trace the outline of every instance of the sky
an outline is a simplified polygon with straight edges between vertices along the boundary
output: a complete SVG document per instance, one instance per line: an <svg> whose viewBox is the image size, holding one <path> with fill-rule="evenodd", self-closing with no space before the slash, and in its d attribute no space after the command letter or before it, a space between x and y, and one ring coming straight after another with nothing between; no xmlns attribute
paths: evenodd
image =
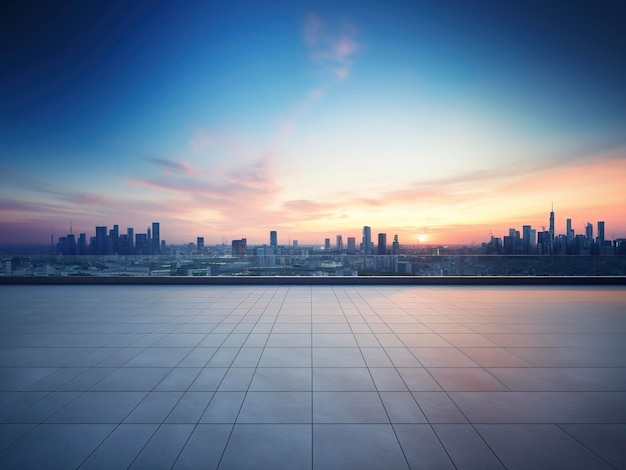
<svg viewBox="0 0 626 470"><path fill-rule="evenodd" d="M161 238L172 244L193 242L201 235L209 245L246 237L251 244L269 243L269 230L278 231L278 242L320 243L339 234L360 239L363 225L371 226L374 240L377 233L398 234L401 244L477 244L529 224L540 231L554 205L557 233L565 233L565 218L571 218L575 233L584 233L584 224L604 220L607 238L626 237L626 65L625 4L619 1L360 2L248 2L244 1L112 2L5 2L0 13L0 245L45 244L70 232L94 235L96 225L131 227L139 234L155 220L161 223Z"/></svg>

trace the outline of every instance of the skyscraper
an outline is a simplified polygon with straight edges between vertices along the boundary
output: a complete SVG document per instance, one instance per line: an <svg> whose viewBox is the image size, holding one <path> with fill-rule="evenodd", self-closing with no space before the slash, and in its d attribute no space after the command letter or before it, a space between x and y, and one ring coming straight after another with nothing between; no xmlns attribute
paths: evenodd
<svg viewBox="0 0 626 470"><path fill-rule="evenodd" d="M132 254L131 255L135 253L134 242L134 228L127 228L128 244L128 254Z"/></svg>
<svg viewBox="0 0 626 470"><path fill-rule="evenodd" d="M77 252L79 255L83 255L87 254L87 250L86 235L85 233L80 233L79 236L77 243Z"/></svg>
<svg viewBox="0 0 626 470"><path fill-rule="evenodd" d="M204 250L204 237L197 237L197 253L199 254L203 254Z"/></svg>
<svg viewBox="0 0 626 470"><path fill-rule="evenodd" d="M107 226L96 226L95 247L94 254L99 255L104 255L105 253L107 234Z"/></svg>
<svg viewBox="0 0 626 470"><path fill-rule="evenodd" d="M160 230L159 223L157 222L153 222L152 225L152 254L159 254L160 252Z"/></svg>
<svg viewBox="0 0 626 470"><path fill-rule="evenodd" d="M598 223L597 242L599 245L603 245L605 238L605 225L604 221L599 221Z"/></svg>
<svg viewBox="0 0 626 470"><path fill-rule="evenodd" d="M324 247L325 251L329 252L331 247L330 242L330 238L325 238L325 242Z"/></svg>
<svg viewBox="0 0 626 470"><path fill-rule="evenodd" d="M364 225L362 235L363 233L362 240L362 250L363 254L371 254L371 227L367 226L365 226Z"/></svg>
<svg viewBox="0 0 626 470"><path fill-rule="evenodd" d="M150 249L147 234L135 234L135 254L140 255L145 255L149 254Z"/></svg>
<svg viewBox="0 0 626 470"><path fill-rule="evenodd" d="M109 233L110 238L112 243L114 253L118 253L119 233L119 227L116 223L113 227Z"/></svg>
<svg viewBox="0 0 626 470"><path fill-rule="evenodd" d="M270 246L276 247L277 245L277 231L270 231Z"/></svg>
<svg viewBox="0 0 626 470"><path fill-rule="evenodd" d="M350 253L355 253L356 251L356 238L354 237L348 237L347 240L347 251Z"/></svg>
<svg viewBox="0 0 626 470"><path fill-rule="evenodd" d="M550 238L551 242L555 237L555 216L553 208L553 204L552 207L550 214L550 223L549 228Z"/></svg>
<svg viewBox="0 0 626 470"><path fill-rule="evenodd" d="M379 233L378 236L377 254L380 255L385 255L386 253L386 233Z"/></svg>
<svg viewBox="0 0 626 470"><path fill-rule="evenodd" d="M522 229L522 234L523 248L524 254L528 254L530 253L531 241L531 226L529 225L524 225Z"/></svg>
<svg viewBox="0 0 626 470"><path fill-rule="evenodd" d="M398 255L400 250L399 242L397 233L396 235L395 233L392 245L392 254L394 255Z"/></svg>
<svg viewBox="0 0 626 470"><path fill-rule="evenodd" d="M343 246L342 235L337 235L336 238L336 248L338 252L344 251L343 250Z"/></svg>
<svg viewBox="0 0 626 470"><path fill-rule="evenodd" d="M592 224L588 222L585 227L585 235L588 242L592 242L593 240L593 228Z"/></svg>
<svg viewBox="0 0 626 470"><path fill-rule="evenodd" d="M571 218L567 218L566 221L566 233L567 241L571 242L572 241L574 237L574 233L572 229L572 220Z"/></svg>

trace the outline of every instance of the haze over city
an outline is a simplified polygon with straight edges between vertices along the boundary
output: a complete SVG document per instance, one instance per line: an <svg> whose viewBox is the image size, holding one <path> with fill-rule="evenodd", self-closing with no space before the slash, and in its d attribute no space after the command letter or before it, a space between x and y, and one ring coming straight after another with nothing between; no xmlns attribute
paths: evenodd
<svg viewBox="0 0 626 470"><path fill-rule="evenodd" d="M189 2L151 6L140 3L44 2L3 7L1 18L0 87L0 245L49 244L51 234L90 232L101 222L142 229L158 219L167 230L161 234L169 243L192 242L202 235L208 245L245 237L252 243L267 243L268 230L278 230L281 245L294 238L301 243L320 243L337 234L359 237L362 226L398 236L403 243L459 244L488 241L490 232L500 236L511 227L548 225L548 215L554 203L557 233L565 233L565 217L573 219L575 233L582 233L587 222L605 221L608 239L626 238L626 43L622 2L591 3L533 2L506 3L334 2Z"/></svg>

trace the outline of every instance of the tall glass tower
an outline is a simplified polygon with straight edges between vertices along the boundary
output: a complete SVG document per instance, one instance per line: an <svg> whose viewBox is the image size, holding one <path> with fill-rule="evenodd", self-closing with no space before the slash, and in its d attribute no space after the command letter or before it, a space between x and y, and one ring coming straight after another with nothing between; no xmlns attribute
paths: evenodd
<svg viewBox="0 0 626 470"><path fill-rule="evenodd" d="M158 222L153 222L152 225L152 251L151 249L152 254L159 254L160 252L160 226Z"/></svg>
<svg viewBox="0 0 626 470"><path fill-rule="evenodd" d="M364 226L363 228L362 249L364 254L371 254L371 227L367 226Z"/></svg>
<svg viewBox="0 0 626 470"><path fill-rule="evenodd" d="M555 237L555 216L553 208L553 204L552 207L550 214L550 223L549 228L550 238L551 242Z"/></svg>

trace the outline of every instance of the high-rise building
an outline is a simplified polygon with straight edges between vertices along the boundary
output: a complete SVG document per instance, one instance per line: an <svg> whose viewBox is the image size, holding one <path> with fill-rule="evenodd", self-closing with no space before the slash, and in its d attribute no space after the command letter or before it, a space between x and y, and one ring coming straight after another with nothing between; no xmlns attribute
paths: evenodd
<svg viewBox="0 0 626 470"><path fill-rule="evenodd" d="M132 254L131 255L135 253L134 242L134 228L127 228L128 244L128 254Z"/></svg>
<svg viewBox="0 0 626 470"><path fill-rule="evenodd" d="M77 253L76 248L76 244L75 235L71 233L67 235L67 246L68 254L71 255L76 255Z"/></svg>
<svg viewBox="0 0 626 470"><path fill-rule="evenodd" d="M529 254L531 251L531 245L534 245L534 243L531 239L531 226L529 225L524 225L522 228L522 237L523 254Z"/></svg>
<svg viewBox="0 0 626 470"><path fill-rule="evenodd" d="M80 233L79 236L77 243L77 253L80 255L86 255L87 253L86 233Z"/></svg>
<svg viewBox="0 0 626 470"><path fill-rule="evenodd" d="M277 231L270 231L270 246L276 247L277 245Z"/></svg>
<svg viewBox="0 0 626 470"><path fill-rule="evenodd" d="M247 238L243 238L239 240L233 240L231 246L232 244L232 255L235 256L239 256L244 255L246 254Z"/></svg>
<svg viewBox="0 0 626 470"><path fill-rule="evenodd" d="M145 255L150 254L150 246L148 241L149 239L147 234L135 234L135 254L140 255Z"/></svg>
<svg viewBox="0 0 626 470"><path fill-rule="evenodd" d="M325 251L329 252L331 248L330 242L330 238L325 238L325 242L324 247Z"/></svg>
<svg viewBox="0 0 626 470"><path fill-rule="evenodd" d="M95 245L94 255L104 255L106 250L107 230L107 226L96 226Z"/></svg>
<svg viewBox="0 0 626 470"><path fill-rule="evenodd" d="M567 241L569 242L573 241L574 236L574 232L572 229L572 219L567 217L566 222L566 233Z"/></svg>
<svg viewBox="0 0 626 470"><path fill-rule="evenodd" d="M513 228L509 228L509 235L504 237L503 246L504 254L517 254L520 243L520 232Z"/></svg>
<svg viewBox="0 0 626 470"><path fill-rule="evenodd" d="M588 222L585 227L585 235L588 242L592 242L593 240L593 228L592 224Z"/></svg>
<svg viewBox="0 0 626 470"><path fill-rule="evenodd" d="M395 233L392 245L392 254L394 255L398 255L400 250L399 242L397 233L396 235Z"/></svg>
<svg viewBox="0 0 626 470"><path fill-rule="evenodd" d="M118 243L118 254L121 255L129 255L129 242L128 235L126 234L122 234L119 236Z"/></svg>
<svg viewBox="0 0 626 470"><path fill-rule="evenodd" d="M159 254L160 252L161 245L160 240L160 227L158 222L153 222L152 225L152 254Z"/></svg>
<svg viewBox="0 0 626 470"><path fill-rule="evenodd" d="M356 251L356 238L354 237L348 237L347 240L347 251L350 253L355 253Z"/></svg>
<svg viewBox="0 0 626 470"><path fill-rule="evenodd" d="M554 240L555 236L555 216L554 212L553 207L553 205L550 214L549 230L550 236L550 241Z"/></svg>
<svg viewBox="0 0 626 470"><path fill-rule="evenodd" d="M199 254L203 254L204 252L204 237L197 237L197 253Z"/></svg>
<svg viewBox="0 0 626 470"><path fill-rule="evenodd" d="M371 254L371 227L367 226L363 227L362 245L361 249L363 254Z"/></svg>
<svg viewBox="0 0 626 470"><path fill-rule="evenodd" d="M597 242L600 246L604 244L605 236L605 222L603 221L599 221L598 223Z"/></svg>
<svg viewBox="0 0 626 470"><path fill-rule="evenodd" d="M119 231L119 226L114 224L113 229L110 230L109 235L112 244L113 250L114 253L118 253Z"/></svg>
<svg viewBox="0 0 626 470"><path fill-rule="evenodd" d="M387 250L386 247L386 233L379 233L378 236L377 254L380 255L385 255Z"/></svg>
<svg viewBox="0 0 626 470"><path fill-rule="evenodd" d="M343 250L343 244L342 235L337 235L336 238L336 248L338 252L342 252Z"/></svg>

